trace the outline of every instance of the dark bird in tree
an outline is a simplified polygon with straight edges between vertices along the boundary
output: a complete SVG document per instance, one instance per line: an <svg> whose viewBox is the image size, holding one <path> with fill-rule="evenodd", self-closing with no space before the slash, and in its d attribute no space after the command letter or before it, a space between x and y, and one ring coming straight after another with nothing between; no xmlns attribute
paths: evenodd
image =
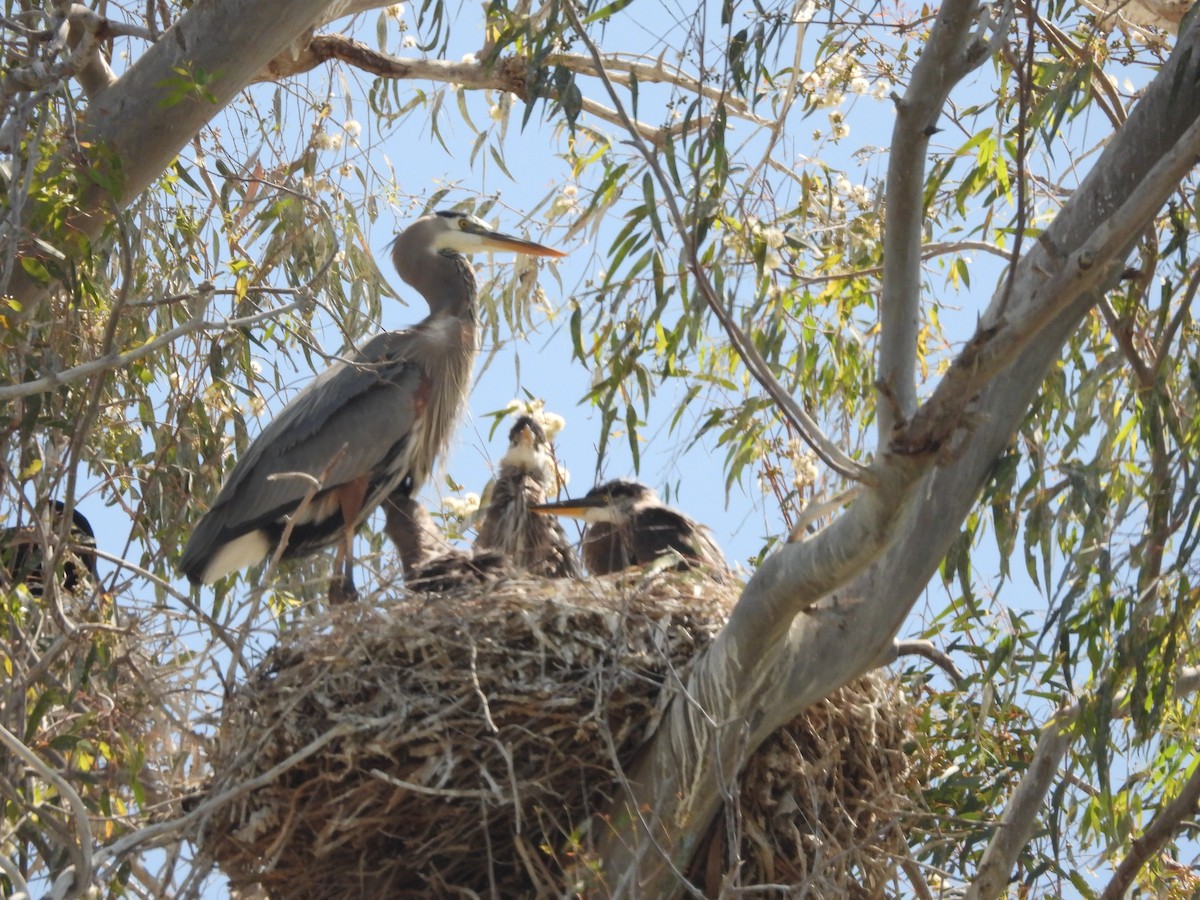
<svg viewBox="0 0 1200 900"><path fill-rule="evenodd" d="M498 474L485 495L484 517L475 543L476 548L498 551L514 565L536 576L563 578L580 577L580 567L575 552L559 522L551 517L534 515L532 508L547 501L547 489L556 485L557 471L544 430L531 416L522 415L509 432L509 447L500 462Z"/></svg>
<svg viewBox="0 0 1200 900"><path fill-rule="evenodd" d="M503 250L533 256L562 257L563 252L497 232L475 217L456 212L439 212L417 220L396 238L391 257L400 277L425 297L431 313L413 328L379 334L314 380L266 427L233 468L209 511L199 520L184 551L179 568L194 583L208 583L269 557L290 527L282 558L302 557L337 542L339 555L329 597L333 602L354 597L351 543L355 532L371 511L408 478L418 491L444 450L465 402L477 349L476 281L466 253Z"/></svg>
<svg viewBox="0 0 1200 900"><path fill-rule="evenodd" d="M28 524L0 529L0 566L8 576L7 581L12 585L24 583L32 595L38 597L42 595L44 583L45 540L49 534L59 531L65 514L65 505L56 499L44 532L41 524ZM95 534L90 522L78 509L73 509L67 544L61 548L59 557L62 575L61 587L68 592L75 593L84 587L84 578L90 576L94 582L98 581Z"/></svg>
<svg viewBox="0 0 1200 900"><path fill-rule="evenodd" d="M584 497L531 507L533 511L545 515L569 516L587 522L582 541L582 557L589 571L595 575L604 575L647 564L669 555L678 558L678 569L703 567L719 580L729 571L723 555L706 528L679 512L664 505L654 490L643 484L627 480L614 480L593 488Z"/></svg>
<svg viewBox="0 0 1200 900"><path fill-rule="evenodd" d="M446 540L425 507L403 487L391 493L384 504L386 519L385 532L395 544L401 559L406 587L415 592L442 592L497 579L509 573L511 568L503 555L495 551L469 552L454 547Z"/></svg>

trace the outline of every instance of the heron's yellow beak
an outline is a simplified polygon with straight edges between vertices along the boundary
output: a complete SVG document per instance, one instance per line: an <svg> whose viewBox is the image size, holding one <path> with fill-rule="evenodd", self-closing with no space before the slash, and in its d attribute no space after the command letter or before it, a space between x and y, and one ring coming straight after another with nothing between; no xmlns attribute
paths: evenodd
<svg viewBox="0 0 1200 900"><path fill-rule="evenodd" d="M486 251L513 252L525 255L558 258L566 256L565 252L517 237L497 232L489 231L479 234L480 242L480 249Z"/></svg>

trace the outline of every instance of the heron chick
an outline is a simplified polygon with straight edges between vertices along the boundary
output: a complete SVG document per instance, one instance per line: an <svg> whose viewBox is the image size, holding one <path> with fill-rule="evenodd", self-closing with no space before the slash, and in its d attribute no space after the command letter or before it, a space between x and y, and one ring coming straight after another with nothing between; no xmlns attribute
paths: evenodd
<svg viewBox="0 0 1200 900"><path fill-rule="evenodd" d="M557 484L557 467L544 431L539 423L529 415L521 415L509 431L509 447L500 461L498 474L485 495L485 513L475 544L476 548L498 551L513 565L536 576L573 579L581 574L578 559L559 522L553 518L535 515L532 508L547 501L547 488Z"/></svg>
<svg viewBox="0 0 1200 900"><path fill-rule="evenodd" d="M437 593L494 580L509 573L510 566L502 554L492 551L471 553L454 547L444 537L425 507L402 486L391 494L384 503L386 518L385 531L395 544L401 559L406 588L419 593Z"/></svg>
<svg viewBox="0 0 1200 900"><path fill-rule="evenodd" d="M0 528L0 566L13 584L25 583L32 596L42 597L45 582L43 532L37 523ZM85 586L85 577L97 584L99 580L97 565L95 532L89 520L77 509L72 509L71 524L67 537L68 543L58 548L62 575L60 587L72 595ZM62 501L53 500L47 527L51 533L61 528L66 508Z"/></svg>
<svg viewBox="0 0 1200 900"><path fill-rule="evenodd" d="M584 562L591 574L604 575L651 563L666 555L679 557L678 568L686 569L703 567L719 580L727 573L728 567L723 555L706 527L664 504L653 489L638 482L618 479L596 486L583 497L531 507L534 512L544 515L568 516L586 521L581 549Z"/></svg>
<svg viewBox="0 0 1200 900"><path fill-rule="evenodd" d="M411 479L414 493L425 482L445 448L464 405L477 352L477 292L475 275L466 253L503 250L531 256L562 257L563 252L495 231L478 218L458 212L443 211L418 219L395 239L391 257L401 279L419 292L429 304L430 315L410 329L381 333L324 372L288 403L251 444L229 473L214 503L197 524L181 557L180 570L194 583L208 583L267 558L288 534L281 558L302 557L336 543L339 551L329 598L334 602L354 597L351 542L358 527L405 479Z"/></svg>

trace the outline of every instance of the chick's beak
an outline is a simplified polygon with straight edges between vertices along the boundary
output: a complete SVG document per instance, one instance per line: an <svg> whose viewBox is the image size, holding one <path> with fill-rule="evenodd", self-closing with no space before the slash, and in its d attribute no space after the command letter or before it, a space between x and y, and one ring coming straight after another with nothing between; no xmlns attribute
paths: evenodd
<svg viewBox="0 0 1200 900"><path fill-rule="evenodd" d="M556 515L579 519L586 519L590 511L605 505L605 499L600 497L594 498L585 498L568 499L551 503L530 506L529 509L543 515Z"/></svg>

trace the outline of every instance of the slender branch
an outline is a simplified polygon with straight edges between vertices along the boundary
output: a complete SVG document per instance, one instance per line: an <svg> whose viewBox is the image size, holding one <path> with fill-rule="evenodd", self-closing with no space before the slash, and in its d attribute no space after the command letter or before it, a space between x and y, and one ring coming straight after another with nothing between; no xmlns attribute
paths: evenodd
<svg viewBox="0 0 1200 900"><path fill-rule="evenodd" d="M271 62L256 80L275 82L309 71L331 61L337 61L373 75L395 79L432 81L473 90L495 90L511 93L527 102L530 98L527 87L528 62L518 56L505 56L492 63L474 60L457 62L438 59L411 59L396 57L372 49L363 43L340 34L314 35L300 52L286 51ZM636 120L631 125L638 135L661 149L672 136L704 128L707 120L697 119L685 125L659 128ZM615 66L638 75L644 69L687 90L708 95L712 89L703 89L695 80L678 73L678 78L672 78L673 71L623 63ZM583 65L579 56L559 54L545 60L545 65L553 65L557 61L583 74L595 75L606 70L611 60L604 58L603 63ZM627 122L618 112L588 98L582 98L582 110L602 121L625 126ZM744 104L733 111L735 116L763 125L771 124L745 111Z"/></svg>
<svg viewBox="0 0 1200 900"><path fill-rule="evenodd" d="M34 895L30 893L28 885L22 875L19 867L6 856L0 854L0 870L9 880L14 892L12 897L27 900Z"/></svg>
<svg viewBox="0 0 1200 900"><path fill-rule="evenodd" d="M863 481L869 477L869 469L850 457L835 443L825 436L816 422L785 389L774 376L750 339L729 314L699 259L697 247L693 238L694 230L689 227L675 200L673 185L660 163L660 155L652 151L640 138L633 121L628 115L612 82L604 71L600 51L587 33L572 4L567 2L563 7L578 35L596 61L599 75L634 145L654 174L676 230L683 240L685 259L695 279L696 286L730 339L731 344L753 377L776 404L784 418L789 422L824 463L839 474L850 480Z"/></svg>
<svg viewBox="0 0 1200 900"><path fill-rule="evenodd" d="M1046 795L1073 740L1070 730L1083 711L1083 704L1078 702L1061 709L1043 729L1030 763L997 824L996 832L986 850L975 877L965 896L965 900L983 900L1000 896L1005 890L1018 854L1027 843ZM1178 699L1200 690L1200 667L1181 669L1174 681L1173 696ZM1124 691L1113 700L1112 713L1115 718L1128 715L1129 693Z"/></svg>
<svg viewBox="0 0 1200 900"><path fill-rule="evenodd" d="M1160 340L1156 343L1155 352L1153 378L1157 378L1169 357L1169 349L1174 337L1190 310L1200 284L1200 269L1196 269L1189 281L1188 287L1178 309L1172 317Z"/></svg>
<svg viewBox="0 0 1200 900"><path fill-rule="evenodd" d="M606 55L599 63L594 56L583 56L575 54L560 53L549 55L546 61L547 65L560 65L576 73L601 78L607 77L615 84L628 86L632 79L619 77L613 73L625 73L634 77L639 84L665 83L714 102L722 102L732 116L749 121L764 127L773 127L778 123L759 117L751 112L744 101L739 98L729 96L727 92L699 81L680 69L672 66L665 66L662 57L658 58L653 65L624 59L618 55ZM780 105L778 118L782 118L791 103L786 100Z"/></svg>
<svg viewBox="0 0 1200 900"><path fill-rule="evenodd" d="M965 677L955 664L950 656L939 649L930 640L896 640L891 646L887 663L906 655L916 655L928 659L944 671L952 679L956 686L961 688L965 682Z"/></svg>
<svg viewBox="0 0 1200 900"><path fill-rule="evenodd" d="M1150 858L1161 851L1163 846L1180 830L1182 820L1195 814L1200 805L1200 765L1195 765L1193 772L1175 799L1158 811L1140 837L1134 839L1129 852L1118 866L1113 878L1100 896L1100 900L1119 900L1126 897L1138 873Z"/></svg>
<svg viewBox="0 0 1200 900"><path fill-rule="evenodd" d="M56 880L55 891L64 890L72 884L77 893L91 882L94 863L92 852L92 834L86 806L79 795L64 778L52 769L8 729L0 724L0 742L54 787L70 807L77 840L66 849L74 865L63 874L70 876L70 881Z"/></svg>
<svg viewBox="0 0 1200 900"><path fill-rule="evenodd" d="M939 256L973 250L989 253L1010 261L1012 254L996 245L985 241L964 240L949 242L935 242L922 245L919 256L923 262ZM820 275L808 275L801 271L788 269L788 274L800 284L809 286L860 278L865 276L878 274L884 272L884 266L880 265Z"/></svg>
<svg viewBox="0 0 1200 900"><path fill-rule="evenodd" d="M183 336L198 332L223 332L233 329L249 327L303 307L310 301L305 297L279 307L249 316L218 321L204 320L202 312L186 322L133 349L121 352L114 352L67 369L14 385L0 387L0 402L45 392L75 381L127 365L154 353ZM220 292L212 291L211 285L202 285L193 296L199 298Z"/></svg>
<svg viewBox="0 0 1200 900"><path fill-rule="evenodd" d="M354 722L341 722L261 775L240 783L218 795L208 798L182 817L154 824L127 835L98 850L95 859L98 866L120 863L124 855L136 847L169 835L185 834L190 827L209 815L214 809L270 783L299 763L318 752L335 739L379 726L383 720L358 720Z"/></svg>

